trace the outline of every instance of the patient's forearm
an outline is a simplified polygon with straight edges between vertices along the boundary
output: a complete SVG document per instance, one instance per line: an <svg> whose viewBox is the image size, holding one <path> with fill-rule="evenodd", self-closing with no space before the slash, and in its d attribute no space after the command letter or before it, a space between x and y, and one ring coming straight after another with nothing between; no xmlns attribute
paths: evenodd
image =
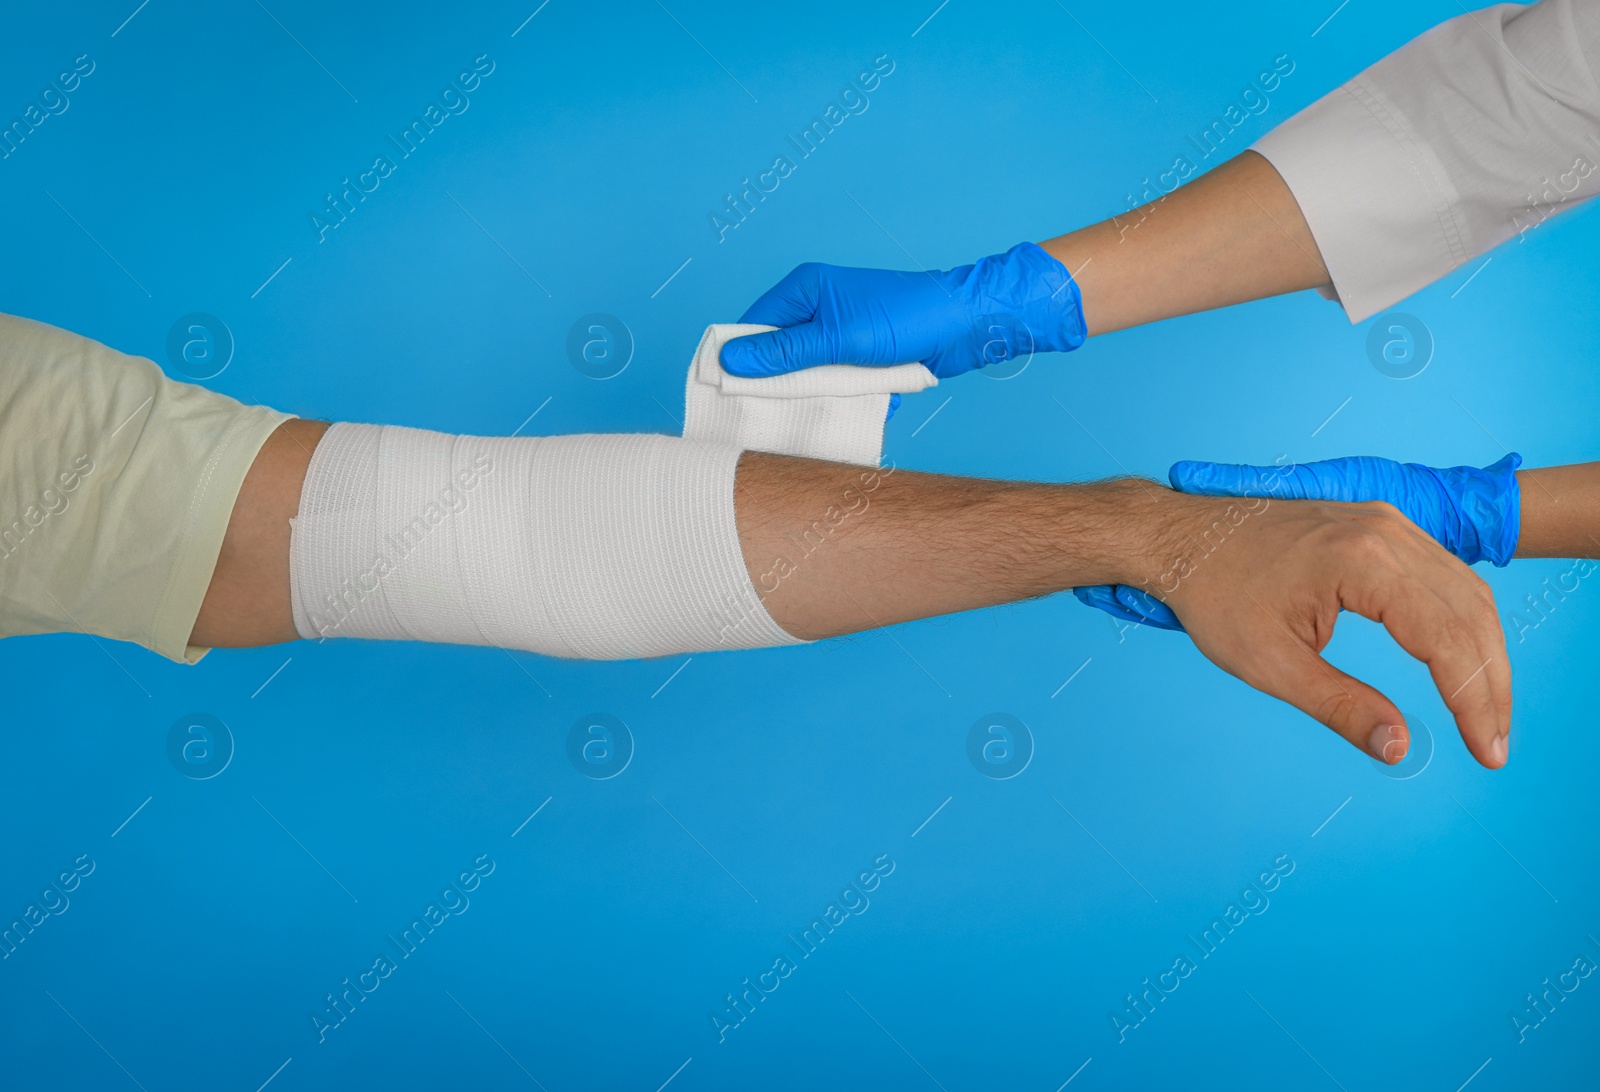
<svg viewBox="0 0 1600 1092"><path fill-rule="evenodd" d="M1330 280L1314 239L1288 186L1264 157L1248 151L1156 201L1105 221L1039 244L1066 266L1080 286L1088 334L1101 334L1170 317L1329 284Z"/></svg>
<svg viewBox="0 0 1600 1092"><path fill-rule="evenodd" d="M1600 556L1600 463L1587 463L1517 471L1521 504L1521 530L1515 556L1520 558Z"/></svg>
<svg viewBox="0 0 1600 1092"><path fill-rule="evenodd" d="M1175 499L1167 489L1137 480L1068 485L964 479L900 470L868 470L842 464L747 452L740 462L736 505L741 546L751 578L772 618L794 636L816 639L1044 595L1123 572L1123 579L1147 586L1157 578L1162 544L1173 536L1162 521L1163 499Z"/></svg>

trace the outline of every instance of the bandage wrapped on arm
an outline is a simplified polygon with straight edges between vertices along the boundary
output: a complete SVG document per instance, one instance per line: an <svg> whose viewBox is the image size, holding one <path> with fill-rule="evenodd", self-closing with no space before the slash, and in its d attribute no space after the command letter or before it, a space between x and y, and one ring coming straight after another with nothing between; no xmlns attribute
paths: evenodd
<svg viewBox="0 0 1600 1092"><path fill-rule="evenodd" d="M727 376L717 361L725 339L769 327L722 325L708 328L688 372L684 437L638 434L505 438L467 437L390 426L336 424L324 436L312 458L293 525L290 573L295 626L302 637L317 639L342 636L490 645L564 657L615 659L798 643L768 615L745 567L735 519L735 475L741 451L752 449L877 466L890 394L926 388L936 381L921 364L876 370L839 366L758 381Z"/></svg>

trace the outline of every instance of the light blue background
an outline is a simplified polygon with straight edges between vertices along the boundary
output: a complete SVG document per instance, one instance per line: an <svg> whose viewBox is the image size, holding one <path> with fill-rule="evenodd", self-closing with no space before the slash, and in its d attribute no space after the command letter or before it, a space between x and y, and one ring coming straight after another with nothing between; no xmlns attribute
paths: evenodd
<svg viewBox="0 0 1600 1092"><path fill-rule="evenodd" d="M0 1084L7 1088L288 1089L474 1087L551 1089L918 1088L1399 1088L1476 1089L1591 1086L1600 1056L1600 978L1589 978L1520 1044L1509 1016L1600 938L1595 716L1600 585L1585 583L1512 649L1517 701L1512 762L1495 774L1470 761L1425 673L1373 626L1346 615L1329 656L1392 695L1437 746L1420 775L1397 781L1308 719L1210 667L1182 636L1118 627L1066 596L790 650L588 665L482 649L346 642L215 653L186 669L137 648L67 635L2 643L0 915L9 921L81 853L97 863L70 903L0 964ZM842 4L579 3L443 4L184 3L122 1L8 10L0 38L0 118L22 110L55 73L86 52L97 65L70 102L0 166L7 220L0 306L161 361L175 319L208 311L232 328L238 352L210 387L302 415L492 434L527 433L677 429L685 364L704 324L729 320L798 261L941 268L1115 214L1280 54L1296 67L1224 156L1459 7L1444 0L1370 1L1304 4L973 3ZM1160 476L1177 457L1306 460L1356 452L1481 466L1513 446L1537 466L1596 455L1596 214L1580 210L1405 302L1438 342L1429 369L1406 382L1381 376L1337 307L1308 293L1106 337L1001 383L974 375L909 399L887 430L896 465L978 475L1082 480L1127 471ZM708 216L880 53L896 65L870 100L720 244ZM479 54L496 69L449 121L320 244L309 217ZM472 898L321 1043L310 1018L482 853L496 865ZM896 867L854 916L721 1043L710 1018L882 854ZM1112 1019L1278 856L1296 867L1254 916L1120 1044ZM985 778L965 757L968 726L992 711L1022 718L1036 741L1032 764L1010 781ZM618 315L638 343L627 371L597 383L567 361L568 327L590 311ZM594 781L567 761L567 728L594 710L627 722L637 751L622 775ZM237 751L219 777L194 781L167 761L167 728L191 711L226 721ZM1566 564L1526 561L1487 575L1508 612Z"/></svg>

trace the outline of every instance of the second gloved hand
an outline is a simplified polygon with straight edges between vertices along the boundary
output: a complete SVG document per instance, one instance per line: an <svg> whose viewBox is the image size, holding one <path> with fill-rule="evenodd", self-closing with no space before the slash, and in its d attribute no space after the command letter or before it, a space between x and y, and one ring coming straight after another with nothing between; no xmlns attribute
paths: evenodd
<svg viewBox="0 0 1600 1092"><path fill-rule="evenodd" d="M809 263L799 266L746 310L740 322L777 326L781 329L729 340L722 350L721 363L729 374L748 377L772 376L818 365L839 363L878 366L920 362L941 379L1038 351L1068 351L1081 345L1087 336L1078 287L1064 266L1037 245L1025 241L1007 252L947 271L903 272Z"/></svg>
<svg viewBox="0 0 1600 1092"><path fill-rule="evenodd" d="M1520 532L1520 491L1515 472L1521 464L1521 455L1513 453L1487 468L1461 467L1436 468L1375 457L1351 457L1280 467L1185 461L1173 465L1168 476L1173 488L1190 494L1324 500L1346 502L1386 501L1469 566L1485 560L1502 567L1514 557ZM1182 631L1181 623L1165 604L1137 588L1106 585L1073 589L1080 600L1124 620Z"/></svg>

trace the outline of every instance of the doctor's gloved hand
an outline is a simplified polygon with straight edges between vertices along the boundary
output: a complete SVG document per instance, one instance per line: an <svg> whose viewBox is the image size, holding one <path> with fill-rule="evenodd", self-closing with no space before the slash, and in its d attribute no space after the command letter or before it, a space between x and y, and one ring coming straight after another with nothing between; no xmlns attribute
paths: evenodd
<svg viewBox="0 0 1600 1092"><path fill-rule="evenodd" d="M1291 466L1260 466L1183 461L1172 466L1168 478L1175 489L1195 495L1259 497L1350 502L1383 501L1392 505L1448 551L1469 565L1485 560L1502 567L1514 557L1520 531L1520 491L1515 472L1521 464L1520 454L1512 453L1488 468L1461 467L1435 468L1374 457L1351 457ZM1174 613L1161 601L1134 587L1104 585L1073 589L1080 600L1124 620L1165 629L1183 630Z"/></svg>
<svg viewBox="0 0 1600 1092"><path fill-rule="evenodd" d="M1004 253L947 271L903 272L808 263L799 266L746 310L740 322L777 326L781 329L728 340L720 358L727 373L747 377L772 376L819 365L842 363L882 367L919 361L941 379L1039 351L1068 351L1081 345L1087 335L1078 287L1065 267L1037 245L1026 241Z"/></svg>
<svg viewBox="0 0 1600 1092"><path fill-rule="evenodd" d="M1383 501L1394 505L1409 519L1467 565L1488 561L1502 568L1514 557L1520 532L1521 495L1515 472L1521 465L1521 455L1514 453L1483 469L1467 466L1436 468L1375 457L1350 457L1282 467L1183 461L1173 465L1168 476L1174 488L1190 494L1217 496L1264 496L1282 499L1312 499L1350 502Z"/></svg>
<svg viewBox="0 0 1600 1092"><path fill-rule="evenodd" d="M1074 595L1086 605L1097 608L1121 620L1140 625L1148 625L1154 628L1184 632L1184 627L1170 608L1160 600L1138 588L1125 585L1096 585L1073 588Z"/></svg>

